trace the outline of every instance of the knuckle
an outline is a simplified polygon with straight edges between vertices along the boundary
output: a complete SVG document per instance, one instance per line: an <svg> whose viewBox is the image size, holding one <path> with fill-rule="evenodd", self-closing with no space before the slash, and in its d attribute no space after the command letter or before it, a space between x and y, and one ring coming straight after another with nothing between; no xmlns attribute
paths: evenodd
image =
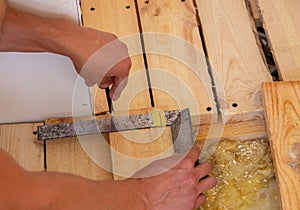
<svg viewBox="0 0 300 210"><path fill-rule="evenodd" d="M186 157L183 161L183 162L186 166L191 168L194 167L195 161L194 162L193 158L189 157Z"/></svg>

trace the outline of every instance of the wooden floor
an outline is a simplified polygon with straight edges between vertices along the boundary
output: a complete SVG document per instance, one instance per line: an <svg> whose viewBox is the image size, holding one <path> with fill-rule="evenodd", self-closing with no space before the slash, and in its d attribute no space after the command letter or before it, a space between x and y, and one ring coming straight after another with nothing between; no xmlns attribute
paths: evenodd
<svg viewBox="0 0 300 210"><path fill-rule="evenodd" d="M300 8L300 2L296 0L221 0L183 0L179 1L161 0L81 0L83 25L116 34L127 44L132 57L132 68L128 85L120 100L114 103L115 115L124 114L146 113L155 110L170 110L190 107L194 125L202 124L196 137L198 141L205 139L208 134L210 123L226 123L224 136L236 139L246 139L268 135L264 120L264 110L262 98L262 83L272 81L257 33L255 24L261 24L265 30L281 80L285 81L300 80ZM44 143L38 142L33 132L39 123L27 123L29 124L0 125L0 146L9 153L23 166L29 170L41 170L66 172L94 179L120 179L133 173L147 163L146 159L150 157L156 158L173 154L170 128L133 131L114 133L101 137L97 135L78 140L77 138L61 139ZM94 103L94 113L98 115L106 115L109 111L104 91L94 87L92 91L92 99ZM279 178L281 192L287 194L290 183L285 181ZM268 117L268 124L271 136L275 129L281 129ZM275 164L286 164L283 155L274 155ZM280 107L284 105L270 100L266 95L267 108L275 104ZM295 94L292 105L299 106L299 95ZM281 93L291 91L289 85L280 87ZM279 177L286 176L281 171L280 165L276 165ZM291 179L299 180L298 171L292 170L291 174L296 174ZM278 153L278 144L272 144L274 154ZM273 85L265 85L265 95L269 91ZM300 206L299 195L293 204ZM135 142L142 139L148 143ZM294 90L299 91L299 86L294 86ZM285 197L281 197L283 204L285 203ZM287 205L282 205L286 209L290 209ZM299 158L295 160L299 165ZM277 136L272 140L277 141Z"/></svg>

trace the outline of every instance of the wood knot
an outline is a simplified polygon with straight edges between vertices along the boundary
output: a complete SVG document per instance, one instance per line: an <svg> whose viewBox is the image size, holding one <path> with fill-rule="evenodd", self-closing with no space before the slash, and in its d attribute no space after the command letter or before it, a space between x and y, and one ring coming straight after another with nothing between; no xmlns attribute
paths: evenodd
<svg viewBox="0 0 300 210"><path fill-rule="evenodd" d="M153 13L154 16L159 16L159 15L161 11L161 9L160 8L156 8Z"/></svg>

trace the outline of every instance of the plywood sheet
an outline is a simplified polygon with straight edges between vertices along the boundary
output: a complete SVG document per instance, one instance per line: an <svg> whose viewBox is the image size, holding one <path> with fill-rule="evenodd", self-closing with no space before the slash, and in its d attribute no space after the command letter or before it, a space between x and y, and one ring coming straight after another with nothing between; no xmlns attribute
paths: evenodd
<svg viewBox="0 0 300 210"><path fill-rule="evenodd" d="M10 155L25 169L31 171L44 171L44 146L43 142L38 142L33 132L36 131L37 126L42 125L41 123L27 123L29 124L0 125L0 148L6 152Z"/></svg>
<svg viewBox="0 0 300 210"><path fill-rule="evenodd" d="M246 120L264 116L262 110L263 110L261 96L261 83L265 81L273 81L259 51L251 25L250 18L244 0L225 0L221 1L215 0L197 0L199 12L209 59L212 67L212 71L216 86L221 87L218 91L218 101L220 105L221 111L227 118L227 120ZM226 97L220 95L224 91Z"/></svg>
<svg viewBox="0 0 300 210"><path fill-rule="evenodd" d="M272 51L281 79L285 81L293 81L300 80L300 17L299 13L300 9L300 1L296 0L258 0L258 4L260 8L262 16L263 24L268 36Z"/></svg>
<svg viewBox="0 0 300 210"><path fill-rule="evenodd" d="M275 83L265 83L263 86L263 92L269 136L269 140L270 140L277 178L280 194L282 209L299 209L300 205L299 180L300 180L300 106L300 82L279 82Z"/></svg>
<svg viewBox="0 0 300 210"><path fill-rule="evenodd" d="M195 7L192 0L180 1L158 0L145 1L137 0L138 4L146 51L150 77L153 91L155 107L162 110L181 109L189 107L192 115L209 114L216 112L216 108L212 94L211 82L209 77L199 33Z"/></svg>

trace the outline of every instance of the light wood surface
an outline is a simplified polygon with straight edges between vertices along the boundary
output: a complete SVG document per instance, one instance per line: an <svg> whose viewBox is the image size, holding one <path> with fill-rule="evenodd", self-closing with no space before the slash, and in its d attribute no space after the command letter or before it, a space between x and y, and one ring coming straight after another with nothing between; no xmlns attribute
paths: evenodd
<svg viewBox="0 0 300 210"><path fill-rule="evenodd" d="M257 113L261 114L263 110L261 96L261 83L265 81L273 81L264 63L256 43L255 37L252 31L250 19L244 0L201 0L197 2L206 45L208 52L208 56L212 66L213 76L217 87L222 87L226 97L222 97L222 91L218 91L218 100L221 108L221 112L227 117L227 121L242 120L242 121L249 120L253 118L257 118ZM237 119L233 116L237 115Z"/></svg>
<svg viewBox="0 0 300 210"><path fill-rule="evenodd" d="M127 44L128 49L132 62L132 66L127 87L123 92L121 98L114 105L114 109L117 111L122 111L130 109L147 108L151 107L146 74L143 57L136 12L134 1L130 0L119 1L103 0L100 1L86 0L81 2L83 25L87 27L91 27L99 30L109 32L116 35L119 39ZM94 87L92 97L94 101L95 114L106 111L107 103L104 91ZM128 100L127 104L124 99Z"/></svg>
<svg viewBox="0 0 300 210"><path fill-rule="evenodd" d="M43 142L37 141L36 136L32 133L36 130L37 126L42 125L42 123L30 123L26 124L18 124L0 125L0 148L7 152L9 154L25 169L31 171L44 171L44 146Z"/></svg>
<svg viewBox="0 0 300 210"><path fill-rule="evenodd" d="M299 190L300 170L300 81L296 82L288 82L266 83L263 86L264 101L269 135L269 139L271 144L273 159L275 165L277 178L280 194L282 209L286 210L299 209L300 207L300 194Z"/></svg>
<svg viewBox="0 0 300 210"><path fill-rule="evenodd" d="M109 147L105 147L101 144L102 140L99 135L90 135L88 136L80 137L64 138L46 141L46 167L47 171L52 171L68 173L84 177L95 180L108 180L113 178L111 171L111 159ZM91 117L84 118L58 118L48 119L45 124L57 124L65 122L77 121L81 119L84 120L91 120ZM107 142L108 137L107 135L103 135ZM77 139L80 138L80 141Z"/></svg>
<svg viewBox="0 0 300 210"><path fill-rule="evenodd" d="M89 0L82 3L83 15L83 21L85 26L90 26L97 29L107 31L115 34L122 39L121 40L127 44L132 61L132 66L127 87L123 92L119 100L113 103L114 111L114 115L123 115L138 114L140 109L148 110L151 106L150 97L142 51L142 47L139 33L138 20L134 1L130 0L121 1L114 1L108 0L96 1ZM133 131L114 133L109 134L109 138L110 144L113 149L111 156L112 160L112 166L114 173L114 179L122 179L122 177L130 176L142 167L140 162L131 161L126 158L129 153L133 159L139 159L143 157L146 157L149 152L149 144L141 144L133 142L132 136L138 135L140 137L135 141L141 141L147 139L151 139L153 136L149 130L145 130L141 131ZM165 147L165 142L163 138L161 139L158 138L152 146L150 146L152 149L157 148L153 151L164 151ZM103 96L98 94L96 98L97 103L103 99ZM95 8L95 10L91 12L90 8ZM96 110L96 113L100 112L102 110Z"/></svg>
<svg viewBox="0 0 300 210"><path fill-rule="evenodd" d="M281 79L285 81L295 81L300 80L300 20L299 16L300 6L300 1L296 0L258 0L258 4L260 8L262 16L263 24L268 36L270 43L272 51Z"/></svg>
<svg viewBox="0 0 300 210"><path fill-rule="evenodd" d="M206 141L208 137L212 139L218 137L219 132L215 132L215 130L219 129L223 129L223 131L221 137L222 138L233 140L248 140L262 138L267 138L268 135L265 123L265 121L260 119L261 120L256 120L240 122L229 123L227 124L201 125L198 129L198 135L196 139L196 142L201 142Z"/></svg>
<svg viewBox="0 0 300 210"><path fill-rule="evenodd" d="M192 0L180 1L158 0L152 0L147 3L141 0L138 0L138 3L141 20L142 29L145 34L144 38L150 75L154 98L155 107L162 110L181 109L189 107L192 115L209 114L216 113L216 109L211 88L211 82L209 78L207 67L200 38L196 16L196 11ZM212 111L207 111L208 106Z"/></svg>

